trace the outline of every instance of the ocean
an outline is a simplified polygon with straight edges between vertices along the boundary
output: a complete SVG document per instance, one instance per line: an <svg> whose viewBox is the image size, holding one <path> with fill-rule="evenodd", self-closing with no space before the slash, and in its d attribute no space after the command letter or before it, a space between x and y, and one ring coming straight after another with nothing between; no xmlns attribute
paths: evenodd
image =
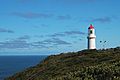
<svg viewBox="0 0 120 80"><path fill-rule="evenodd" d="M0 80L4 80L4 78L12 75L23 70L25 70L25 69L30 67L33 66L38 65L36 64L40 63L41 60L46 59L44 58L48 56L0 56Z"/></svg>

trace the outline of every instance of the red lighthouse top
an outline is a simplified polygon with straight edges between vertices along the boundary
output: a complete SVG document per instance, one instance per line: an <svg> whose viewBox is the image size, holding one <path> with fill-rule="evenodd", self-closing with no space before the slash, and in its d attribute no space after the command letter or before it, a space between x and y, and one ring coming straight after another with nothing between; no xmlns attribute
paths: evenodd
<svg viewBox="0 0 120 80"><path fill-rule="evenodd" d="M90 26L88 29L94 29L93 25L91 23Z"/></svg>

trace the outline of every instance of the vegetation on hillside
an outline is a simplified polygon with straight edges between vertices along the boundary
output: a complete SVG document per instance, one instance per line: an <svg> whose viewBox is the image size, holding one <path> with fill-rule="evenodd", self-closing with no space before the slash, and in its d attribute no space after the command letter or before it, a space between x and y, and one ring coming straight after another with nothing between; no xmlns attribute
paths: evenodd
<svg viewBox="0 0 120 80"><path fill-rule="evenodd" d="M47 58L37 65L33 67L31 67L22 72L16 74L10 77L5 79L6 80L120 80L120 47L116 47L118 48L114 48L103 50L85 50L76 52L62 53L58 55L52 55L47 57Z"/></svg>

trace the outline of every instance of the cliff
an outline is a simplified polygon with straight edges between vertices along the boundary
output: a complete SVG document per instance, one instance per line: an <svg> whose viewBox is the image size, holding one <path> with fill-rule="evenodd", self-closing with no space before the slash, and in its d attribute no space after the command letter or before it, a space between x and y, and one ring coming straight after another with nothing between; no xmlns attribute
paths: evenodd
<svg viewBox="0 0 120 80"><path fill-rule="evenodd" d="M33 67L31 67L25 70L10 77L5 79L6 80L120 80L120 49L118 46L117 48L113 48L104 50L84 50L76 52L62 53L58 55L52 55L47 57L47 58L37 65Z"/></svg>

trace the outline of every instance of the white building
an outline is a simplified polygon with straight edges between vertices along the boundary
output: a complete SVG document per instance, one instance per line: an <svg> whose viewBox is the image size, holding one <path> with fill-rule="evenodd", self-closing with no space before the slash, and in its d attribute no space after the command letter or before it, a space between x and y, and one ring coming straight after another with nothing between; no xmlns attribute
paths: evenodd
<svg viewBox="0 0 120 80"><path fill-rule="evenodd" d="M88 49L96 49L96 45L95 38L96 38L95 34L95 30L93 26L92 27L92 23L88 29L88 38L87 36L88 42Z"/></svg>

